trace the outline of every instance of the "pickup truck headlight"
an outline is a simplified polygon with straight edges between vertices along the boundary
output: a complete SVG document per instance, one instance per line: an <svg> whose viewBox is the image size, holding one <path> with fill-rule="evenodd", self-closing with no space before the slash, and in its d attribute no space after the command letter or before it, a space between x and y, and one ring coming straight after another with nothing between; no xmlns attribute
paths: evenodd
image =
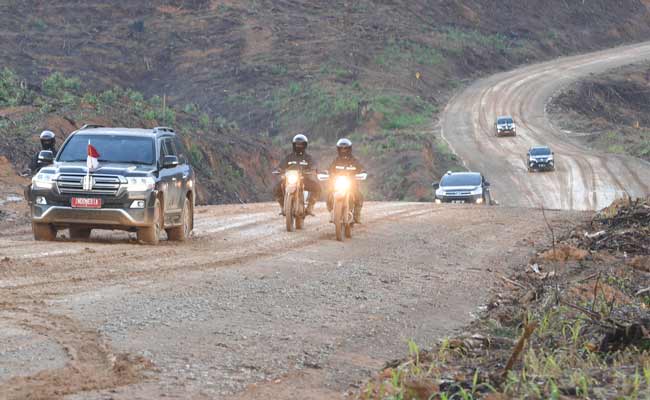
<svg viewBox="0 0 650 400"><path fill-rule="evenodd" d="M39 172L37 175L32 178L32 189L51 189L53 186L57 176L56 174L43 172Z"/></svg>
<svg viewBox="0 0 650 400"><path fill-rule="evenodd" d="M155 186L155 182L154 178L150 177L127 177L127 190L131 192L142 192L146 191L153 190Z"/></svg>

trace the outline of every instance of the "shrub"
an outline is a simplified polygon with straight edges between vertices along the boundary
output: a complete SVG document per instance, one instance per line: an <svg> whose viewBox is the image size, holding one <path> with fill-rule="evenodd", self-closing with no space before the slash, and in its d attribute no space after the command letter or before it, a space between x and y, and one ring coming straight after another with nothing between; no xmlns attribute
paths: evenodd
<svg viewBox="0 0 650 400"><path fill-rule="evenodd" d="M0 73L0 105L5 106L17 106L23 103L27 94L27 90L23 89L18 77L13 71L5 67Z"/></svg>
<svg viewBox="0 0 650 400"><path fill-rule="evenodd" d="M199 118L199 123L202 129L207 130L210 128L211 122L210 117L207 113L203 113Z"/></svg>
<svg viewBox="0 0 650 400"><path fill-rule="evenodd" d="M46 77L42 82L42 88L45 95L56 98L62 97L64 93L78 93L81 87L81 81L77 78L66 78L63 74L56 72Z"/></svg>
<svg viewBox="0 0 650 400"><path fill-rule="evenodd" d="M107 105L112 105L117 101L118 97L117 93L112 89L110 89L105 91L100 94L99 98L101 102Z"/></svg>

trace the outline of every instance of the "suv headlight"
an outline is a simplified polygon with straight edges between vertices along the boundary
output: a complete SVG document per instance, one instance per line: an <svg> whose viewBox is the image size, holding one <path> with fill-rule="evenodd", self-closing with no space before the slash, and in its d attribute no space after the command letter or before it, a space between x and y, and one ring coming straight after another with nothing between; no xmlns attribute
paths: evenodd
<svg viewBox="0 0 650 400"><path fill-rule="evenodd" d="M127 177L127 190L133 192L142 192L146 191L153 190L155 186L155 182L154 178L150 177Z"/></svg>
<svg viewBox="0 0 650 400"><path fill-rule="evenodd" d="M40 172L32 178L32 189L51 189L53 186L57 176L56 174L43 172Z"/></svg>

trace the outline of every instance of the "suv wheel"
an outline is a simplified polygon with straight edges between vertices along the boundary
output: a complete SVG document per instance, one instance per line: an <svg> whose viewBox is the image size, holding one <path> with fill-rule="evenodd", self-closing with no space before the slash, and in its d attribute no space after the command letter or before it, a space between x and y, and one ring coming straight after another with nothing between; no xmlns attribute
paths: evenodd
<svg viewBox="0 0 650 400"><path fill-rule="evenodd" d="M69 229L70 239L75 240L85 240L89 239L92 230L89 228L70 227Z"/></svg>
<svg viewBox="0 0 650 400"><path fill-rule="evenodd" d="M176 241L183 241L187 240L190 236L193 226L193 211L189 199L185 198L182 212L181 221L181 225L173 228L166 229L167 235L169 240Z"/></svg>
<svg viewBox="0 0 650 400"><path fill-rule="evenodd" d="M52 225L32 222L32 229L35 240L40 241L53 241L56 239L57 231Z"/></svg>
<svg viewBox="0 0 650 400"><path fill-rule="evenodd" d="M161 207L159 199L156 199L154 206L154 218L153 225L148 227L142 228L137 229L137 239L142 243L154 245L158 244L161 231L162 218L161 211Z"/></svg>

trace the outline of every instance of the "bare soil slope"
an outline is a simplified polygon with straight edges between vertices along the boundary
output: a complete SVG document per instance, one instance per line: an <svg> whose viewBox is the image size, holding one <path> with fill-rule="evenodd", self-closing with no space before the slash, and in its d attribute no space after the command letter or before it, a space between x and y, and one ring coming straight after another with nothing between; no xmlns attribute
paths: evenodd
<svg viewBox="0 0 650 400"><path fill-rule="evenodd" d="M139 2L117 0L106 2L93 0L68 2L6 1L0 14L0 55L3 65L19 71L26 87L39 87L42 79L54 71L81 78L90 91L102 91L116 85L145 93L145 97L165 95L178 108L196 104L213 119L235 121L252 143L265 136L277 137L276 146L284 145L295 130L306 130L323 141L320 147L330 149L334 137L352 134L362 157L384 179L371 182L370 195L379 198L408 199L430 199L429 183L445 169L461 167L447 148L432 135L429 122L449 94L468 78L540 59L646 39L650 33L647 4L637 0L587 2L555 0L545 2L510 0L497 2L480 0L410 1L250 1L186 0ZM248 170L238 158L231 167L248 175L261 172ZM210 181L221 191L228 191L222 181ZM220 196L216 201L235 201L237 196ZM260 182L264 179L249 176L249 180ZM28 153L31 149L19 148L17 152Z"/></svg>
<svg viewBox="0 0 650 400"><path fill-rule="evenodd" d="M568 135L578 138L587 145L599 151L617 154L629 154L650 161L650 64L640 63L609 71L603 74L582 80L564 90L554 97L553 101L549 106L550 115Z"/></svg>

